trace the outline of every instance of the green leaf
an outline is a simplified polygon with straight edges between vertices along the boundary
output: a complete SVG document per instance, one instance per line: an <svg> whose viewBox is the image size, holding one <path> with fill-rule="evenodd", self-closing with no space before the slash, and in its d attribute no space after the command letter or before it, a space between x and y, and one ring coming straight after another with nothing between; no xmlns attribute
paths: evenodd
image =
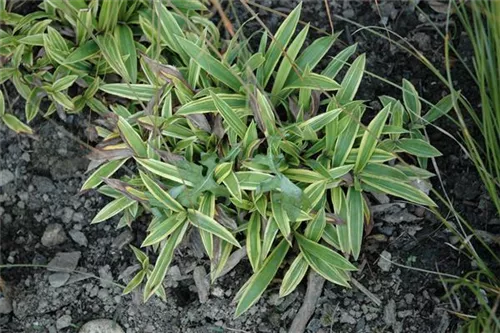
<svg viewBox="0 0 500 333"><path fill-rule="evenodd" d="M329 244L339 250L341 249L337 228L331 224L326 224L322 235L322 239Z"/></svg>
<svg viewBox="0 0 500 333"><path fill-rule="evenodd" d="M311 222L309 222L305 230L304 236L309 239L313 241L318 242L322 236L324 229L326 225L326 219L325 212L324 208L322 208L316 214Z"/></svg>
<svg viewBox="0 0 500 333"><path fill-rule="evenodd" d="M183 51L183 41L181 41L177 38L182 38L185 36L182 29L173 15L161 2L154 2L154 8L161 26L160 32L162 37L170 48L172 50L179 54L183 60L184 64L188 64L188 58L184 52L189 53L184 47Z"/></svg>
<svg viewBox="0 0 500 333"><path fill-rule="evenodd" d="M118 42L114 36L110 34L107 34L103 36L97 36L97 43L105 59L111 68L118 74L127 82L133 82L127 70L127 68L118 47Z"/></svg>
<svg viewBox="0 0 500 333"><path fill-rule="evenodd" d="M66 64L71 64L79 62L84 61L93 57L98 54L100 50L98 45L97 44L94 40L89 40L82 45L78 47L64 59Z"/></svg>
<svg viewBox="0 0 500 333"><path fill-rule="evenodd" d="M366 60L365 54L362 54L354 61L345 76L341 84L341 87L338 92L336 96L337 99L340 104L344 104L353 100L361 82L362 77L363 77Z"/></svg>
<svg viewBox="0 0 500 333"><path fill-rule="evenodd" d="M343 165L345 166L336 167L328 170L328 172L330 176L332 179L336 179L341 177L348 173L350 171L351 171L354 166L355 165Z"/></svg>
<svg viewBox="0 0 500 333"><path fill-rule="evenodd" d="M146 271L144 270L142 270L138 272L127 285L124 290L123 289L122 295L126 295L131 292L135 289L141 284L143 280L146 275Z"/></svg>
<svg viewBox="0 0 500 333"><path fill-rule="evenodd" d="M309 266L307 262L301 253L299 253L284 276L280 289L279 294L280 297L284 297L288 295L295 290L298 285L303 279L308 270Z"/></svg>
<svg viewBox="0 0 500 333"><path fill-rule="evenodd" d="M36 116L39 110L40 104L42 99L45 95L45 94L41 88L35 87L30 94L28 99L26 100L25 107L25 113L26 119L28 123Z"/></svg>
<svg viewBox="0 0 500 333"><path fill-rule="evenodd" d="M421 139L412 139L404 138L400 139L396 142L397 147L402 150L413 155L420 157L427 157L429 158L443 155L439 151L427 142Z"/></svg>
<svg viewBox="0 0 500 333"><path fill-rule="evenodd" d="M144 288L144 297L145 301L148 299L160 288L165 277L169 266L172 260L175 249L181 241L188 227L188 223L184 223L183 227L177 228L163 246L161 250L153 270Z"/></svg>
<svg viewBox="0 0 500 333"><path fill-rule="evenodd" d="M108 203L104 208L103 207L91 222L91 224L101 222L110 218L116 215L130 206L136 202L127 197L123 196Z"/></svg>
<svg viewBox="0 0 500 333"><path fill-rule="evenodd" d="M355 52L357 47L357 43L346 48L337 54L330 62L327 66L322 72L321 74L330 78L334 79L339 72L346 63L349 57Z"/></svg>
<svg viewBox="0 0 500 333"><path fill-rule="evenodd" d="M270 180L273 176L265 173L253 171L239 171L235 173L239 183L242 190L250 190L254 191L264 182Z"/></svg>
<svg viewBox="0 0 500 333"><path fill-rule="evenodd" d="M295 235L296 239L301 251L306 257L309 256L314 257L320 260L325 262L334 267L342 270L353 271L358 270L350 262L341 255L325 246L313 241L308 239L300 234L296 233Z"/></svg>
<svg viewBox="0 0 500 333"><path fill-rule="evenodd" d="M5 114L5 100L2 90L0 90L0 117L3 117Z"/></svg>
<svg viewBox="0 0 500 333"><path fill-rule="evenodd" d="M300 89L305 88L313 90L322 90L327 91L336 90L340 88L341 86L331 78L318 74L307 71L306 70L303 74L294 81L284 87L283 90L292 89Z"/></svg>
<svg viewBox="0 0 500 333"><path fill-rule="evenodd" d="M405 199L411 202L428 206L437 206L428 196L421 191L414 187L408 184L399 181L401 180L384 178L384 179L372 177L364 175L362 178L362 183L366 183L368 185L372 188L376 189L381 192Z"/></svg>
<svg viewBox="0 0 500 333"><path fill-rule="evenodd" d="M355 173L359 173L363 169L370 159L375 150L377 143L388 116L390 109L390 104L381 110L369 124L366 131L363 136L360 144L359 151L356 161L354 169Z"/></svg>
<svg viewBox="0 0 500 333"><path fill-rule="evenodd" d="M298 128L303 128L308 126L315 132L316 132L322 129L322 128L330 123L336 119L342 112L342 108L337 108L339 109L327 110L327 112L326 112L311 118L306 121L301 123Z"/></svg>
<svg viewBox="0 0 500 333"><path fill-rule="evenodd" d="M348 218L347 223L350 243L350 247L355 261L357 260L360 254L364 227L364 205L363 200L362 193L354 188L355 187L350 187L347 194L348 210Z"/></svg>
<svg viewBox="0 0 500 333"><path fill-rule="evenodd" d="M248 257L254 272L255 272L259 269L261 261L261 218L259 213L255 211L250 217L248 227L247 229L246 242L247 255Z"/></svg>
<svg viewBox="0 0 500 333"><path fill-rule="evenodd" d="M279 268L289 249L288 243L283 239L276 247L268 258L264 262L259 270L255 273L238 293L240 295L238 304L235 313L235 317L238 317L256 303L272 280Z"/></svg>
<svg viewBox="0 0 500 333"><path fill-rule="evenodd" d="M11 129L12 130L19 134L29 134L29 135L33 134L33 130L28 126L21 122L18 118L13 115L4 113L2 117L1 118L5 125ZM5 103L0 103L1 104L5 105L3 104Z"/></svg>
<svg viewBox="0 0 500 333"><path fill-rule="evenodd" d="M223 182L226 186L226 187L232 196L239 201L242 201L242 194L238 179L233 171L232 170L226 178L225 178Z"/></svg>
<svg viewBox="0 0 500 333"><path fill-rule="evenodd" d="M277 98L285 84L287 78L289 74L292 69L292 65L298 54L307 36L309 29L309 24L307 24L299 33L291 44L287 50L287 54L283 58L276 74L271 93L273 103L276 103Z"/></svg>
<svg viewBox="0 0 500 333"><path fill-rule="evenodd" d="M302 6L302 3L298 3L300 4L290 13L277 30L265 55L266 60L264 64L257 73L257 77L264 88L270 79L279 60L287 46L295 30L299 20Z"/></svg>
<svg viewBox="0 0 500 333"><path fill-rule="evenodd" d="M272 216L267 219L267 221L263 236L261 252L261 257L263 261L266 258L270 251L273 243L279 230L278 226L273 217Z"/></svg>
<svg viewBox="0 0 500 333"><path fill-rule="evenodd" d="M416 122L420 118L421 114L421 103L419 99L418 93L412 83L405 79L403 79L403 83L402 87L403 91L403 98L404 104L407 110L410 114L410 118L412 122Z"/></svg>
<svg viewBox="0 0 500 333"><path fill-rule="evenodd" d="M234 237L231 232L230 232L216 221L210 217L198 211L192 209L188 209L188 218L194 226L211 233L216 236L234 245L239 248L241 247L237 240Z"/></svg>
<svg viewBox="0 0 500 333"><path fill-rule="evenodd" d="M360 175L366 175L371 177L382 178L382 179L387 178L392 179L399 180L403 182L408 182L409 178L401 171L397 168L382 164L376 163L368 163Z"/></svg>
<svg viewBox="0 0 500 333"><path fill-rule="evenodd" d="M221 99L214 93L210 92L212 98L217 109L224 119L228 124L230 128L234 130L239 137L243 139L247 130L247 127L239 117L238 114L233 111L230 106Z"/></svg>
<svg viewBox="0 0 500 333"><path fill-rule="evenodd" d="M286 240L291 243L290 238L291 232L290 221L288 216L284 208L282 200L279 199L282 198L275 193L271 197L271 206L274 219L281 233Z"/></svg>
<svg viewBox="0 0 500 333"><path fill-rule="evenodd" d="M150 246L160 242L166 238L171 234L177 230L185 220L186 215L174 214L161 222L151 230L150 230L149 234L140 246L143 247Z"/></svg>
<svg viewBox="0 0 500 333"><path fill-rule="evenodd" d="M139 171L141 179L148 190L164 207L172 211L176 212L180 212L184 211L183 206L174 199L169 193L165 191L152 179L147 175L141 171Z"/></svg>
<svg viewBox="0 0 500 333"><path fill-rule="evenodd" d="M43 46L44 44L44 35L46 34L41 33L39 34L29 35L18 40L18 42L23 44L35 46Z"/></svg>
<svg viewBox="0 0 500 333"><path fill-rule="evenodd" d="M130 27L127 25L118 24L114 31L114 35L115 39L118 43L118 49L122 57L129 56L124 62L125 66L132 84L137 81L137 53L132 31Z"/></svg>
<svg viewBox="0 0 500 333"><path fill-rule="evenodd" d="M426 113L423 117L423 119L427 122L431 123L433 122L442 116L447 114L453 107L453 103L454 103L452 94L451 94L444 97Z"/></svg>
<svg viewBox="0 0 500 333"><path fill-rule="evenodd" d="M241 84L237 76L233 74L232 70L224 64L219 61L211 55L206 50L201 48L192 42L186 39L176 36L178 41L182 46L190 58L194 60L201 67L208 73L217 79L224 83L234 91L239 91Z"/></svg>
<svg viewBox="0 0 500 333"><path fill-rule="evenodd" d="M207 96L202 98L189 102L183 105L177 110L175 114L180 116L181 115L199 114L217 112L218 110L211 96ZM237 94L222 94L220 93L216 95L220 100L224 101L231 109L236 110L247 109L247 99L245 96Z"/></svg>
<svg viewBox="0 0 500 333"><path fill-rule="evenodd" d="M356 107L356 108L348 110L352 113L345 116L350 118L345 129L341 133L338 138L333 153L333 159L332 164L334 167L338 167L343 166L346 162L354 144L356 138L356 134L360 126L361 118L363 114L364 108L360 107Z"/></svg>
<svg viewBox="0 0 500 333"><path fill-rule="evenodd" d="M68 89L78 78L78 75L69 75L59 79L55 82L52 85L52 89L55 91L60 91Z"/></svg>
<svg viewBox="0 0 500 333"><path fill-rule="evenodd" d="M129 123L122 117L118 115L118 120L117 125L121 135L123 139L127 144L135 153L139 157L146 157L147 155L146 143L143 141L139 135Z"/></svg>
<svg viewBox="0 0 500 333"><path fill-rule="evenodd" d="M125 159L109 161L101 166L90 176L87 179L80 189L82 191L95 188L103 182L103 178L107 178L114 174L128 159Z"/></svg>
<svg viewBox="0 0 500 333"><path fill-rule="evenodd" d="M289 168L284 171L283 174L289 178L291 180L304 183L314 183L320 181L326 180L326 178L318 172L306 169L295 169Z"/></svg>
<svg viewBox="0 0 500 333"><path fill-rule="evenodd" d="M110 84L104 84L99 87L99 89L107 93L117 96L132 100L143 101L148 101L152 99L160 88L152 85L144 84L133 84L115 83Z"/></svg>
<svg viewBox="0 0 500 333"><path fill-rule="evenodd" d="M116 25L117 25L119 10L122 0L102 0L100 4L100 11L99 16L97 22L97 26L99 30L104 31L113 31Z"/></svg>
<svg viewBox="0 0 500 333"><path fill-rule="evenodd" d="M182 176L179 169L175 166L171 164L159 161L152 159L144 159L134 158L138 163L149 171L164 178L171 180L175 182L189 186L193 186L193 183Z"/></svg>
<svg viewBox="0 0 500 333"><path fill-rule="evenodd" d="M266 97L261 91L257 89L256 93L257 105L256 104L257 109L254 112L254 117L264 133L266 137L274 135L277 131L276 124L276 119L271 105Z"/></svg>

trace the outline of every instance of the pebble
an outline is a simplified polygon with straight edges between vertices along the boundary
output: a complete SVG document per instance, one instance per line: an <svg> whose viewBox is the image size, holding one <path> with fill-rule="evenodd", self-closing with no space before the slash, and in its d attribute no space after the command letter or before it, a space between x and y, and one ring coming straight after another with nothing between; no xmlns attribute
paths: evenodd
<svg viewBox="0 0 500 333"><path fill-rule="evenodd" d="M134 240L134 236L131 231L127 229L120 234L113 240L112 245L115 248L120 250Z"/></svg>
<svg viewBox="0 0 500 333"><path fill-rule="evenodd" d="M88 241L85 235L80 231L72 229L72 230L69 231L69 235L74 242L82 246L87 247L88 243Z"/></svg>
<svg viewBox="0 0 500 333"><path fill-rule="evenodd" d="M71 222L72 219L74 214L74 210L72 208L68 207L64 207L62 211L61 217L61 221L66 224L70 222Z"/></svg>
<svg viewBox="0 0 500 333"><path fill-rule="evenodd" d="M64 242L67 238L63 228L60 224L55 223L53 224L49 224L45 230L42 237L41 242L44 246L48 247L52 247L60 244Z"/></svg>
<svg viewBox="0 0 500 333"><path fill-rule="evenodd" d="M64 315L57 319L56 324L56 328L59 330L61 330L65 328L70 326L72 321L72 317L69 315Z"/></svg>
<svg viewBox="0 0 500 333"><path fill-rule="evenodd" d="M49 178L41 176L34 176L32 179L32 183L36 188L39 193L41 193L45 194L54 192L56 188L52 181Z"/></svg>
<svg viewBox="0 0 500 333"><path fill-rule="evenodd" d="M390 261L392 256L388 251L384 250L381 254L381 258L379 260L377 264L380 268L382 271L386 272L390 271L391 265L392 265ZM386 258L387 260L383 259Z"/></svg>
<svg viewBox="0 0 500 333"><path fill-rule="evenodd" d="M10 171L6 169L2 169L4 170L0 170L0 187L3 186L4 186L13 181L15 178L14 174Z"/></svg>
<svg viewBox="0 0 500 333"><path fill-rule="evenodd" d="M383 317L384 321L387 325L391 325L396 323L396 304L394 300L392 298L384 308L384 315Z"/></svg>
<svg viewBox="0 0 500 333"><path fill-rule="evenodd" d="M198 293L199 300L202 305L208 301L209 291L209 283L205 269L203 266L198 266L194 269L193 273L193 277Z"/></svg>
<svg viewBox="0 0 500 333"><path fill-rule="evenodd" d="M0 314L9 314L11 311L12 313L12 304L9 298L5 297L0 297Z"/></svg>
<svg viewBox="0 0 500 333"><path fill-rule="evenodd" d="M57 253L55 257L50 261L47 268L52 271L57 271L70 272L76 269L79 260L81 256L81 252L77 251L72 252L61 252Z"/></svg>
<svg viewBox="0 0 500 333"><path fill-rule="evenodd" d="M79 331L79 333L124 333L123 329L114 321L107 319L97 319L88 322L84 325L83 325Z"/></svg>
<svg viewBox="0 0 500 333"><path fill-rule="evenodd" d="M70 274L65 272L58 272L56 273L50 274L48 279L50 285L55 288L58 288L66 284L70 277Z"/></svg>
<svg viewBox="0 0 500 333"><path fill-rule="evenodd" d="M345 312L344 311L341 315L340 322L343 323L352 324L350 325L356 324L356 319L352 317L352 316Z"/></svg>
<svg viewBox="0 0 500 333"><path fill-rule="evenodd" d="M102 287L111 287L113 286L112 282L113 280L113 276L111 272L111 269L109 265L105 265L105 266L100 267L98 271L100 279L100 283Z"/></svg>

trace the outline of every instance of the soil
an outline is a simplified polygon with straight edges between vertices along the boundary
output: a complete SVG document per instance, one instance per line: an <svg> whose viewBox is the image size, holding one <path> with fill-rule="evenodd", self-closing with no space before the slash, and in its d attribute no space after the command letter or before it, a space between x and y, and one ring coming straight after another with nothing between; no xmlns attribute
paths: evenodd
<svg viewBox="0 0 500 333"><path fill-rule="evenodd" d="M46 265L59 253L80 253L76 270L66 282L65 277L44 268L16 268L2 269L1 274L7 285L6 294L12 302L13 312L0 315L0 332L76 332L87 321L99 318L113 319L127 332L286 332L301 305L306 287L304 283L293 293L282 299L278 298L279 283L273 284L256 305L240 318L234 319L233 296L251 274L250 266L245 260L210 287L208 301L200 302L192 271L200 265L209 271L209 260L197 256L189 247L180 246L165 282L167 301L154 298L144 305L138 293L122 296L120 287L112 283L125 285L136 262L127 244L139 245L144 237L144 223L137 221L130 229L115 230L116 220L90 225L91 219L106 202L96 193L79 193L88 162L85 158L86 150L77 139L83 137L84 117L73 116L64 121L34 123L38 140L17 136L0 124L0 173L3 177L0 189L1 264L25 264ZM431 214L409 205L391 204L378 207L373 231L364 244L364 250L358 264L362 269L353 277L381 301L379 306L359 288L346 289L326 283L306 332L456 332L460 321L446 310L455 309L444 296L447 291L436 275L380 261L380 253L389 256L394 263L429 270L461 275L474 264L448 245L453 239L450 234ZM379 1L367 2L337 1L330 6L332 14L343 15L364 25L378 25L382 23L418 47L434 63L443 64L442 44L436 32L423 25L419 12L412 9L408 2ZM478 229L495 231L493 209L471 164L457 146L437 131L429 130L430 139L445 155L437 160L447 190L460 211ZM366 31L355 33L356 28L335 19L335 30L345 29L340 39L359 43L358 51L367 53L367 69L397 83L403 78L411 80L423 96L433 102L439 100L445 92L434 76L422 63ZM400 91L368 76L360 88L359 98L368 100L376 107L375 97L384 94L400 97ZM328 31L329 25L323 0L304 2L302 19ZM258 3L288 13L297 1L263 1ZM54 229L54 224L60 224L57 245L41 241L48 226ZM264 22L274 31L282 18L257 9ZM444 16L421 4L434 22L444 22ZM12 106L15 113L22 115L25 106L19 101ZM455 135L458 131L446 122L437 123ZM338 42L332 50L332 56L344 46ZM242 7L236 7L241 19L246 15ZM260 26L249 24L247 32L255 31ZM463 312L475 304L462 304ZM464 76L464 89L471 88ZM459 38L458 45L465 48L463 41ZM11 91L10 100L17 95Z"/></svg>

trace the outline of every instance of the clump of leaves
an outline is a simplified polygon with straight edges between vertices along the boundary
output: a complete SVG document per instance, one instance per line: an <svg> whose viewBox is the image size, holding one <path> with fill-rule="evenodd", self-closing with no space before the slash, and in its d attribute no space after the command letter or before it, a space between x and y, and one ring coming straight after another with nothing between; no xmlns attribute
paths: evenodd
<svg viewBox="0 0 500 333"><path fill-rule="evenodd" d="M225 52L220 54L215 33L205 29L194 34L179 28L169 9L160 5L149 12L161 26L161 43L156 43L141 14L138 19L144 35L152 44L144 52L135 40L140 33L134 34L134 45L147 56L140 59L142 71L128 71L133 66L126 56L106 57L102 49L114 47L98 37L96 45L104 57L98 59L121 77L121 83L95 83L95 89L121 98L117 103L109 99L102 103L104 120L95 130L103 140L92 155L97 169L83 185L82 190L96 189L113 200L94 217L93 223L98 223L120 214L119 226L130 226L139 215L146 213L151 217L147 236L142 245L159 254L152 266L146 253L134 247L135 254L143 266L124 291L129 292L142 284L145 301L155 294L165 297L162 285L176 248L187 235L197 234L211 262L211 280L215 281L221 274L233 250L244 246L254 273L237 294L236 317L256 303L281 268L285 266L280 296L291 294L310 268L334 284L349 286L350 272L357 269L347 258L359 259L364 232L370 229L372 221L368 196L371 192L385 193L419 205L434 206L434 202L412 184L415 180L428 178L433 175L424 169L404 163L395 153L402 152L421 158L437 157L440 153L418 134L424 124L418 121L421 111L415 89L407 81L403 103L389 97L380 98L384 106L366 126L361 121L366 109L365 103L354 99L364 73L365 55L360 55L352 63L340 83L334 80L356 48L355 44L341 52L319 73L314 71L339 35L323 36L304 48L309 26L305 26L295 35L301 8L297 7L283 23L271 39L266 32L261 35L259 49L253 55L236 36L223 44ZM118 179L109 178L126 163L135 173ZM181 15L187 27L200 20L198 16ZM142 1L128 1L126 6L144 6ZM111 64L121 58L124 65ZM100 27L115 26L108 22Z"/></svg>

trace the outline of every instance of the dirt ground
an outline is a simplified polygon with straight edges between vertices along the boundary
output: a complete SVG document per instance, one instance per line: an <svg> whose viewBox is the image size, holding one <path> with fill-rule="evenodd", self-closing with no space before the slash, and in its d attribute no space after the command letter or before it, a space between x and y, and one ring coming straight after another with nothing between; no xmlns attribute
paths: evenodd
<svg viewBox="0 0 500 333"><path fill-rule="evenodd" d="M145 220L136 221L130 229L115 229L117 219L90 226L91 219L106 202L98 193L79 194L88 162L85 158L86 150L78 138L83 138L85 116L71 116L64 122L54 118L54 122L39 121L34 125L39 140L17 136L0 124L0 202L1 264L24 264L45 265L66 255L77 270L67 275L42 268L2 268L1 275L7 283L12 312L0 315L0 332L76 332L87 321L99 318L113 319L127 332L286 332L301 305L306 287L304 283L286 298L278 298L279 284L273 284L258 303L239 319L233 319L234 307L232 300L236 292L251 274L249 263L244 260L232 271L211 286L208 301L200 303L192 272L200 266L209 272L209 260L198 256L188 247L182 247L177 253L166 280L167 302L155 298L143 305L139 294L122 296L118 284L125 285L136 262L128 244L139 246L145 235ZM358 264L362 269L353 277L375 297L356 287L346 289L326 283L313 316L307 327L307 332L455 332L460 323L448 310L453 308L444 296L447 291L436 275L402 267L397 264L433 271L460 274L470 269L473 264L447 244L456 241L430 213L409 205L391 202L376 207L375 229L365 242ZM421 15L406 2L386 1L371 2L337 1L331 5L332 13L344 16L365 25L385 25L413 44L435 63L443 63L442 45L436 32L426 25ZM334 19L335 30L345 30L340 39L345 43L358 42L358 51L367 53L367 69L398 83L404 78L411 80L425 98L435 102L445 93L435 77L418 61L381 38ZM479 229L498 231L499 226L481 183L463 152L437 131L429 130L430 139L445 155L437 160L447 190L461 212ZM372 106L377 107L375 97L384 94L400 97L400 91L368 76L360 88L359 98L369 100ZM330 28L323 0L305 1L302 19L325 30ZM297 1L264 1L260 4L285 12L294 7ZM282 19L262 10L256 10L273 31ZM444 21L444 16L421 4L436 24ZM14 110L22 115L25 106L19 101L14 104ZM458 131L444 121L439 124L455 135ZM457 36L457 47L467 48L466 42ZM395 263L380 262L381 252ZM246 14L241 6L237 10L242 21ZM338 42L330 55L345 47ZM255 31L260 26L250 24L246 30ZM16 94L10 90L9 98L14 101ZM462 311L475 304L462 304ZM464 81L464 89L471 87Z"/></svg>

